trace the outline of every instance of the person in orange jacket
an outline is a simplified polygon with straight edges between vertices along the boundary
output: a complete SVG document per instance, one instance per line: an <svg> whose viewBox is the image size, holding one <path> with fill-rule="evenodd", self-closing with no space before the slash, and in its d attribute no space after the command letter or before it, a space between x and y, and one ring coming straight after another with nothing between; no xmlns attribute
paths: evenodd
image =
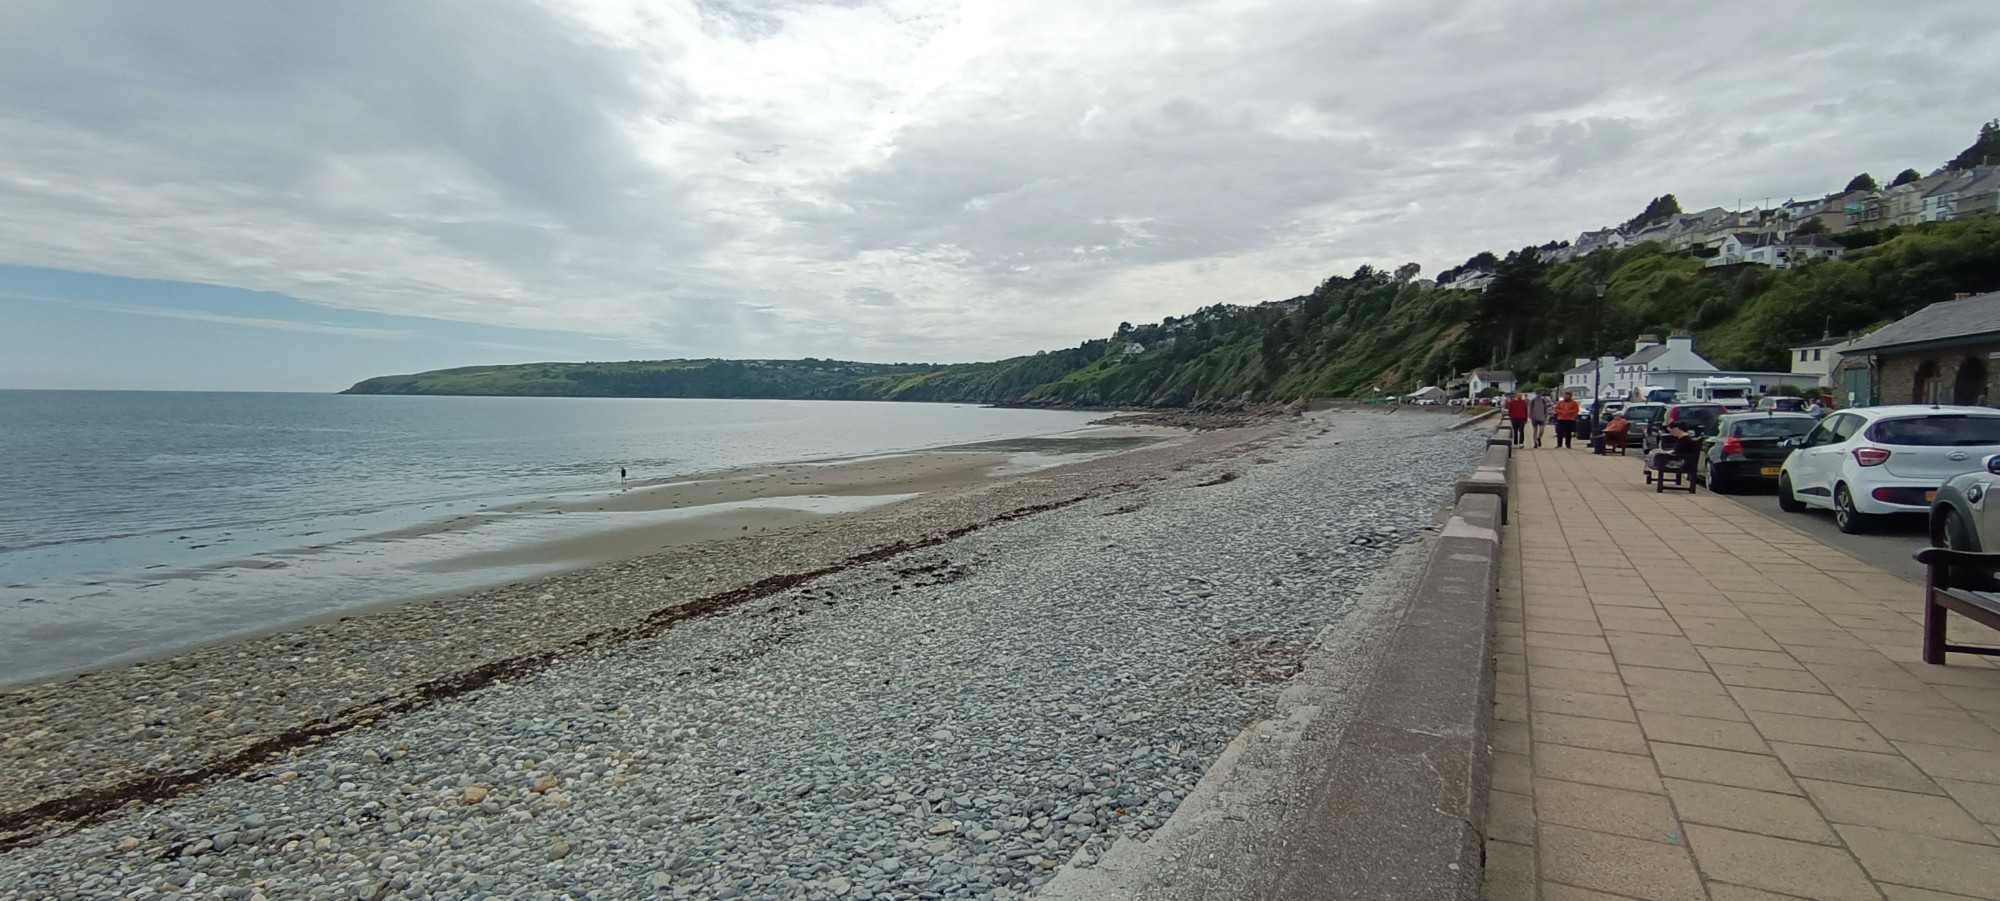
<svg viewBox="0 0 2000 901"><path fill-rule="evenodd" d="M1555 430L1555 439L1557 448L1572 448L1578 417L1581 405L1574 399L1572 392L1565 392L1562 397L1554 406Z"/></svg>

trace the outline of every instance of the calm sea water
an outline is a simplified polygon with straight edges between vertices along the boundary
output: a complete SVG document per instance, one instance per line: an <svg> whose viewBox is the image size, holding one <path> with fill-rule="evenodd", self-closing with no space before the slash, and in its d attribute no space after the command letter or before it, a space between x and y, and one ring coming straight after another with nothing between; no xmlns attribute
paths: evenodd
<svg viewBox="0 0 2000 901"><path fill-rule="evenodd" d="M428 564L516 543L634 524L636 516L686 513L501 518L477 527L410 536L411 528L522 500L616 490L620 465L640 480L739 466L863 456L1072 431L1086 425L1092 414L950 405L785 401L400 397L233 393L0 391L0 683L139 656L381 601L535 575L536 567L466 573ZM790 500L782 506L829 510L868 504L869 499Z"/></svg>

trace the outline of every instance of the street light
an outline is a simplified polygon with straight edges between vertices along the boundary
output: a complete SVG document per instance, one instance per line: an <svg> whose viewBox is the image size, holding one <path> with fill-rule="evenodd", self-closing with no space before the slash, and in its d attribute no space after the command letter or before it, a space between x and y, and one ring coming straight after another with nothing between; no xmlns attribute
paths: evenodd
<svg viewBox="0 0 2000 901"><path fill-rule="evenodd" d="M1602 346L1601 323L1608 282L1601 277L1593 284L1597 303L1594 309L1591 346L1592 358L1591 365L1593 376L1593 403L1591 407L1591 443L1601 451L1602 446L1599 437L1602 426L1601 419L1602 398L1601 393Z"/></svg>

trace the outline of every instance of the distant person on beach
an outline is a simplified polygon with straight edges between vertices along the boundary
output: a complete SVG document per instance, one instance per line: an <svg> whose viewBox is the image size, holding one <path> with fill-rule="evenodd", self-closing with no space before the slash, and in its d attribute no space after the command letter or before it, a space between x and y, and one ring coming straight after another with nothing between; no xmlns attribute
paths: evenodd
<svg viewBox="0 0 2000 901"><path fill-rule="evenodd" d="M1532 423L1533 439L1533 445L1536 449L1542 446L1544 433L1547 423L1551 416L1552 405L1547 395L1537 391L1529 404L1529 417Z"/></svg>
<svg viewBox="0 0 2000 901"><path fill-rule="evenodd" d="M1562 397L1554 406L1556 447L1561 448L1572 448L1579 414L1581 410L1580 405L1575 399L1572 392L1565 392Z"/></svg>
<svg viewBox="0 0 2000 901"><path fill-rule="evenodd" d="M625 467L621 466L619 469L619 473L621 484L625 482L627 477L627 472Z"/></svg>
<svg viewBox="0 0 2000 901"><path fill-rule="evenodd" d="M1511 435L1514 446L1519 447L1523 445L1525 436L1525 428L1529 413L1529 405L1520 393L1516 392L1510 395L1505 404L1505 410L1511 426Z"/></svg>

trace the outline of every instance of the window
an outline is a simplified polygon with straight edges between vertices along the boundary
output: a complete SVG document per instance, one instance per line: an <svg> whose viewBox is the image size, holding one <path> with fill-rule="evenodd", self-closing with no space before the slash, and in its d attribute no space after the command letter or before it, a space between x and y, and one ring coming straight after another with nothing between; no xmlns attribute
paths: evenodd
<svg viewBox="0 0 2000 901"><path fill-rule="evenodd" d="M1808 359L1807 355L1807 351L1803 349L1799 351L1799 361L1804 363Z"/></svg>
<svg viewBox="0 0 2000 901"><path fill-rule="evenodd" d="M1812 361L1821 361L1822 357L1822 350L1818 349L1814 349L1812 352Z"/></svg>
<svg viewBox="0 0 2000 901"><path fill-rule="evenodd" d="M1973 446L2000 445L2000 416L1971 416L1962 414L1925 416L1880 420L1868 431L1871 440L1887 444L1922 446Z"/></svg>
<svg viewBox="0 0 2000 901"><path fill-rule="evenodd" d="M1746 438L1786 438L1805 434L1816 425L1815 420L1789 417L1783 418L1770 417L1739 420L1733 425L1733 434Z"/></svg>

